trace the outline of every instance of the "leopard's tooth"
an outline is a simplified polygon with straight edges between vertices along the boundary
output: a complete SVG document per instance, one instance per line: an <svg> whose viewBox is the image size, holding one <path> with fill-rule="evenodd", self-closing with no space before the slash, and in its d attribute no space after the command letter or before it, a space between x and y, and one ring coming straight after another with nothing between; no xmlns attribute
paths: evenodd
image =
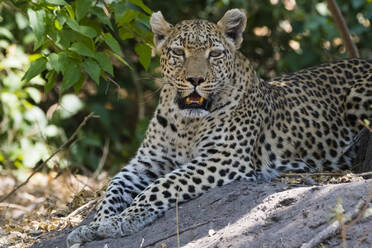
<svg viewBox="0 0 372 248"><path fill-rule="evenodd" d="M203 103L204 99L203 97L200 97L199 102L201 105Z"/></svg>
<svg viewBox="0 0 372 248"><path fill-rule="evenodd" d="M186 100L186 104L190 104L191 100L190 97L187 97Z"/></svg>

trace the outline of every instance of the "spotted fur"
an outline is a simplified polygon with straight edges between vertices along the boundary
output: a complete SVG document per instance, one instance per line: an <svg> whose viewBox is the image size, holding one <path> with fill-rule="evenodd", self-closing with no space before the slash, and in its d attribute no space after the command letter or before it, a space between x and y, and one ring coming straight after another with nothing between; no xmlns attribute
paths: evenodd
<svg viewBox="0 0 372 248"><path fill-rule="evenodd" d="M159 104L136 156L113 178L91 224L77 228L68 237L68 245L104 238L126 236L134 233L153 221L178 202L185 202L202 194L211 188L224 185L238 179L256 180L260 178L269 179L288 171L315 171L319 169L349 169L353 160L352 146L361 128L357 121L361 119L372 119L372 112L369 107L372 103L372 60L353 59L318 66L266 81L258 78L249 61L238 51L247 19L242 11L235 9L227 12L217 24L202 20L183 21L174 26L166 22L160 12L154 13L151 19L155 44L160 51L164 85L161 92ZM191 93L199 101L204 100L202 104L187 105L184 101Z"/></svg>

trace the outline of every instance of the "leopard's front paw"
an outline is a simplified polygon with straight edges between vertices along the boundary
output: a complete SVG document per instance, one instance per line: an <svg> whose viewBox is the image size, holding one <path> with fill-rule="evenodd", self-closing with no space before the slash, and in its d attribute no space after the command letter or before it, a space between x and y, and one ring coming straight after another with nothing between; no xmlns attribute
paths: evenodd
<svg viewBox="0 0 372 248"><path fill-rule="evenodd" d="M115 238L125 236L121 229L120 224L116 219L107 219L109 220L102 221L98 223L92 223L88 225L81 226L72 231L68 236L66 242L68 248L75 244L83 244L83 243L95 240L107 238Z"/></svg>
<svg viewBox="0 0 372 248"><path fill-rule="evenodd" d="M94 240L97 238L96 231L97 233L98 226L88 225L85 225L81 226L72 231L67 237L66 242L67 247L70 247L74 245L75 244L80 244Z"/></svg>
<svg viewBox="0 0 372 248"><path fill-rule="evenodd" d="M98 232L100 238L116 238L121 237L126 235L122 232L120 225L120 222L115 218L110 218L110 219L103 221L99 223Z"/></svg>

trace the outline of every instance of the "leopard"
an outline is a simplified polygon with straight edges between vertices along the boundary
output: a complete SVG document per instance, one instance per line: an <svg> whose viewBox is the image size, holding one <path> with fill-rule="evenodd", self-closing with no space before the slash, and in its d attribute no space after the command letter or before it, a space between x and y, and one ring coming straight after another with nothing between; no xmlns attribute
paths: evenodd
<svg viewBox="0 0 372 248"><path fill-rule="evenodd" d="M160 63L162 74L162 85L159 101L139 149L133 159L112 179L91 223L76 228L67 236L67 247L99 239L123 237L134 234L164 214L167 210L201 195L211 189L237 180L266 181L288 172L313 172L321 170L343 170L351 168L355 157L356 143L363 127L359 120L372 120L372 59L347 59L320 65L266 80L261 79L257 74L251 61L239 51L247 21L245 10L231 9L216 23L198 19L181 21L174 26L166 21L160 11L152 14L150 23L154 38L154 46L160 54Z"/></svg>

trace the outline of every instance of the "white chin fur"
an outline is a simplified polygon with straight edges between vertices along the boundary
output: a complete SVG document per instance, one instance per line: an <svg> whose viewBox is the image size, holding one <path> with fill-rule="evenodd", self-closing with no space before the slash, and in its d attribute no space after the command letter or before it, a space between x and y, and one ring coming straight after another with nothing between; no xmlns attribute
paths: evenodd
<svg viewBox="0 0 372 248"><path fill-rule="evenodd" d="M190 117L203 117L209 114L211 112L201 109L182 109L184 110L180 110L180 111L183 116Z"/></svg>

